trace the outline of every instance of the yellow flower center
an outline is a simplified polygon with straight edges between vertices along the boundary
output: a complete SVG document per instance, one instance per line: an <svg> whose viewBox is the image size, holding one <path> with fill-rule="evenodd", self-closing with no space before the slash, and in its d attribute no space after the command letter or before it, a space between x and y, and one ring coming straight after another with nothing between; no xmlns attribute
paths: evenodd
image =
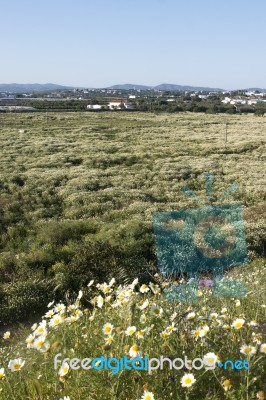
<svg viewBox="0 0 266 400"><path fill-rule="evenodd" d="M191 383L192 381L193 380L189 377L185 378L185 384L187 385Z"/></svg>
<svg viewBox="0 0 266 400"><path fill-rule="evenodd" d="M19 370L21 368L21 364L14 364L14 369Z"/></svg>
<svg viewBox="0 0 266 400"><path fill-rule="evenodd" d="M149 394L145 396L145 400L152 400L151 394L150 396Z"/></svg>

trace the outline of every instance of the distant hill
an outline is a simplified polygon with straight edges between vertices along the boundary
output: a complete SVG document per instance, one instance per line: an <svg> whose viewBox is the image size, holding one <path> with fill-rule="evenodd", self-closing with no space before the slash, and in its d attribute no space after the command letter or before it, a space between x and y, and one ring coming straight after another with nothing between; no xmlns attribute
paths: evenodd
<svg viewBox="0 0 266 400"><path fill-rule="evenodd" d="M248 91L253 92L257 91L261 93L266 93L266 89L256 88L249 88L244 90Z"/></svg>
<svg viewBox="0 0 266 400"><path fill-rule="evenodd" d="M224 89L219 88L201 87L192 86L180 85L163 83L152 88L156 90L171 91L209 91L207 92L213 91L217 92L220 91L224 91Z"/></svg>
<svg viewBox="0 0 266 400"><path fill-rule="evenodd" d="M120 84L114 85L108 88L109 89L126 90L150 90L148 89L167 91L216 91L216 92L220 91L224 91L224 89L218 88L201 87L187 86L172 84L171 84L164 83L156 86L136 85L132 84Z"/></svg>
<svg viewBox="0 0 266 400"><path fill-rule="evenodd" d="M10 84L0 84L0 92L24 93L31 92L40 92L47 91L60 90L73 89L72 87L59 85L50 83L44 84L40 84L36 83L32 84L22 84L12 83Z"/></svg>
<svg viewBox="0 0 266 400"><path fill-rule="evenodd" d="M119 84L108 87L108 89L125 90L146 90L153 89L153 87L151 86L142 85L126 84Z"/></svg>

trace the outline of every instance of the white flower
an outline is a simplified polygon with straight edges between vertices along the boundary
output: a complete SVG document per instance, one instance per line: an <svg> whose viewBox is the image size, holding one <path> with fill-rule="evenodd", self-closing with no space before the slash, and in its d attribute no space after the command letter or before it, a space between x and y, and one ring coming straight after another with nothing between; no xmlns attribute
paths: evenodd
<svg viewBox="0 0 266 400"><path fill-rule="evenodd" d="M66 362L64 362L60 368L58 373L60 377L65 376L69 371L69 364Z"/></svg>
<svg viewBox="0 0 266 400"><path fill-rule="evenodd" d="M83 296L83 292L80 290L78 294L77 300L80 300L82 297Z"/></svg>
<svg viewBox="0 0 266 400"><path fill-rule="evenodd" d="M111 323L106 323L103 327L103 333L106 335L111 335L114 327Z"/></svg>
<svg viewBox="0 0 266 400"><path fill-rule="evenodd" d="M146 284L142 284L140 288L140 292L142 293L146 293L150 290L148 286Z"/></svg>
<svg viewBox="0 0 266 400"><path fill-rule="evenodd" d="M213 367L219 360L218 361L218 356L211 352L204 355L203 359L204 365L206 365L208 367Z"/></svg>
<svg viewBox="0 0 266 400"><path fill-rule="evenodd" d="M156 306L152 306L151 309L151 313L156 316L158 317L162 316L163 312L163 309L161 307L154 305Z"/></svg>
<svg viewBox="0 0 266 400"><path fill-rule="evenodd" d="M232 327L235 329L241 329L243 326L245 322L245 320L240 318L237 318L234 322L233 320Z"/></svg>
<svg viewBox="0 0 266 400"><path fill-rule="evenodd" d="M47 312L46 311L45 318L51 318L53 316L54 312L52 309L50 310Z"/></svg>
<svg viewBox="0 0 266 400"><path fill-rule="evenodd" d="M149 391L144 391L144 393L141 398L141 400L155 400L153 393Z"/></svg>
<svg viewBox="0 0 266 400"><path fill-rule="evenodd" d="M256 352L256 348L254 346L250 346L245 344L240 348L240 353L247 355L251 355L250 356L255 354Z"/></svg>
<svg viewBox="0 0 266 400"><path fill-rule="evenodd" d="M258 324L256 320L252 320L247 324L250 326L255 326L253 327L258 326Z"/></svg>
<svg viewBox="0 0 266 400"><path fill-rule="evenodd" d="M145 324L147 320L147 318L145 314L141 314L140 318L140 322L143 324Z"/></svg>
<svg viewBox="0 0 266 400"><path fill-rule="evenodd" d="M134 326L130 326L126 329L125 334L128 336L132 336L136 331L136 327Z"/></svg>
<svg viewBox="0 0 266 400"><path fill-rule="evenodd" d="M27 348L33 348L33 344L35 339L35 335L33 334L31 334L26 338Z"/></svg>
<svg viewBox="0 0 266 400"><path fill-rule="evenodd" d="M46 327L47 323L44 319L37 327L34 332L34 333L36 336L39 335L47 335L47 332Z"/></svg>
<svg viewBox="0 0 266 400"><path fill-rule="evenodd" d="M115 278L112 278L109 283L109 287L110 287L116 282Z"/></svg>
<svg viewBox="0 0 266 400"><path fill-rule="evenodd" d="M4 368L0 368L0 382L3 378L4 380L5 375Z"/></svg>
<svg viewBox="0 0 266 400"><path fill-rule="evenodd" d="M138 283L138 278L134 279L135 280L131 283L132 284L128 286L133 290L134 290L135 287Z"/></svg>
<svg viewBox="0 0 266 400"><path fill-rule="evenodd" d="M170 320L171 322L176 318L177 314L175 311L170 317Z"/></svg>
<svg viewBox="0 0 266 400"><path fill-rule="evenodd" d="M3 340L4 338L5 340L10 338L11 334L10 331L6 331L3 336Z"/></svg>
<svg viewBox="0 0 266 400"><path fill-rule="evenodd" d="M148 307L149 303L149 301L150 300L146 299L141 306L139 306L137 307L141 310L143 310Z"/></svg>
<svg viewBox="0 0 266 400"><path fill-rule="evenodd" d="M103 297L100 295L97 297L97 306L100 308L102 308L104 301Z"/></svg>
<svg viewBox="0 0 266 400"><path fill-rule="evenodd" d="M260 352L266 354L266 343L262 343L264 344L261 344L260 348Z"/></svg>
<svg viewBox="0 0 266 400"><path fill-rule="evenodd" d="M21 369L24 365L25 364L25 360L22 360L21 358L17 358L19 359L10 360L8 366L9 369L13 372L21 370Z"/></svg>
<svg viewBox="0 0 266 400"><path fill-rule="evenodd" d="M65 312L66 306L62 303L57 304L54 308L54 312L56 313L60 313L60 314Z"/></svg>
<svg viewBox="0 0 266 400"><path fill-rule="evenodd" d="M196 379L195 379L193 374L185 374L181 379L180 381L183 388L184 387L190 387L195 383Z"/></svg>
<svg viewBox="0 0 266 400"><path fill-rule="evenodd" d="M31 330L34 331L35 331L38 325L39 324L35 323L31 326Z"/></svg>
<svg viewBox="0 0 266 400"><path fill-rule="evenodd" d="M190 320L195 318L196 315L195 312L189 312L186 317L186 319Z"/></svg>
<svg viewBox="0 0 266 400"><path fill-rule="evenodd" d="M129 353L130 357L134 358L139 357L141 357L142 353L141 354L140 347L136 344L135 344L129 349Z"/></svg>
<svg viewBox="0 0 266 400"><path fill-rule="evenodd" d="M55 327L59 325L63 322L63 320L60 314L55 314L51 319L49 322L49 326L51 327Z"/></svg>
<svg viewBox="0 0 266 400"><path fill-rule="evenodd" d="M34 342L32 347L41 352L45 352L49 350L50 346L48 342L45 342L46 338L45 336L38 336L36 340Z"/></svg>
<svg viewBox="0 0 266 400"><path fill-rule="evenodd" d="M63 396L65 397L58 399L61 400L70 400L70 397L68 396Z"/></svg>

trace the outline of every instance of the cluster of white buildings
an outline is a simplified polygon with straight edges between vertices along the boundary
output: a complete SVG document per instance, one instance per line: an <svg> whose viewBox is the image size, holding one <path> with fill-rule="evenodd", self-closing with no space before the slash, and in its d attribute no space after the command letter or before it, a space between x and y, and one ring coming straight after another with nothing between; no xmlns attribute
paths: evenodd
<svg viewBox="0 0 266 400"><path fill-rule="evenodd" d="M249 99L240 97L236 98L225 97L222 101L222 103L226 104L239 105L255 105L261 103L266 103L266 100L261 98L253 97L249 98Z"/></svg>
<svg viewBox="0 0 266 400"><path fill-rule="evenodd" d="M110 110L132 110L134 109L133 104L125 100L115 100L110 102L109 102L107 106ZM96 104L98 105L89 105L87 106L87 110L100 110L104 108L105 108L105 106Z"/></svg>

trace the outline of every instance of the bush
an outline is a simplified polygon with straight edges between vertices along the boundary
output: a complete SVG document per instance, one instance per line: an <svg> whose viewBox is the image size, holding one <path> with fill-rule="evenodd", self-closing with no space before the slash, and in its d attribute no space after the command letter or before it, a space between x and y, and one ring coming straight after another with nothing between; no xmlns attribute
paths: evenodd
<svg viewBox="0 0 266 400"><path fill-rule="evenodd" d="M50 299L54 296L52 291L53 287L50 280L34 280L23 281L1 285L0 288L0 300L1 306L0 325L4 325L11 324L18 321L22 321L25 319L29 320L33 317L39 316L45 309Z"/></svg>

